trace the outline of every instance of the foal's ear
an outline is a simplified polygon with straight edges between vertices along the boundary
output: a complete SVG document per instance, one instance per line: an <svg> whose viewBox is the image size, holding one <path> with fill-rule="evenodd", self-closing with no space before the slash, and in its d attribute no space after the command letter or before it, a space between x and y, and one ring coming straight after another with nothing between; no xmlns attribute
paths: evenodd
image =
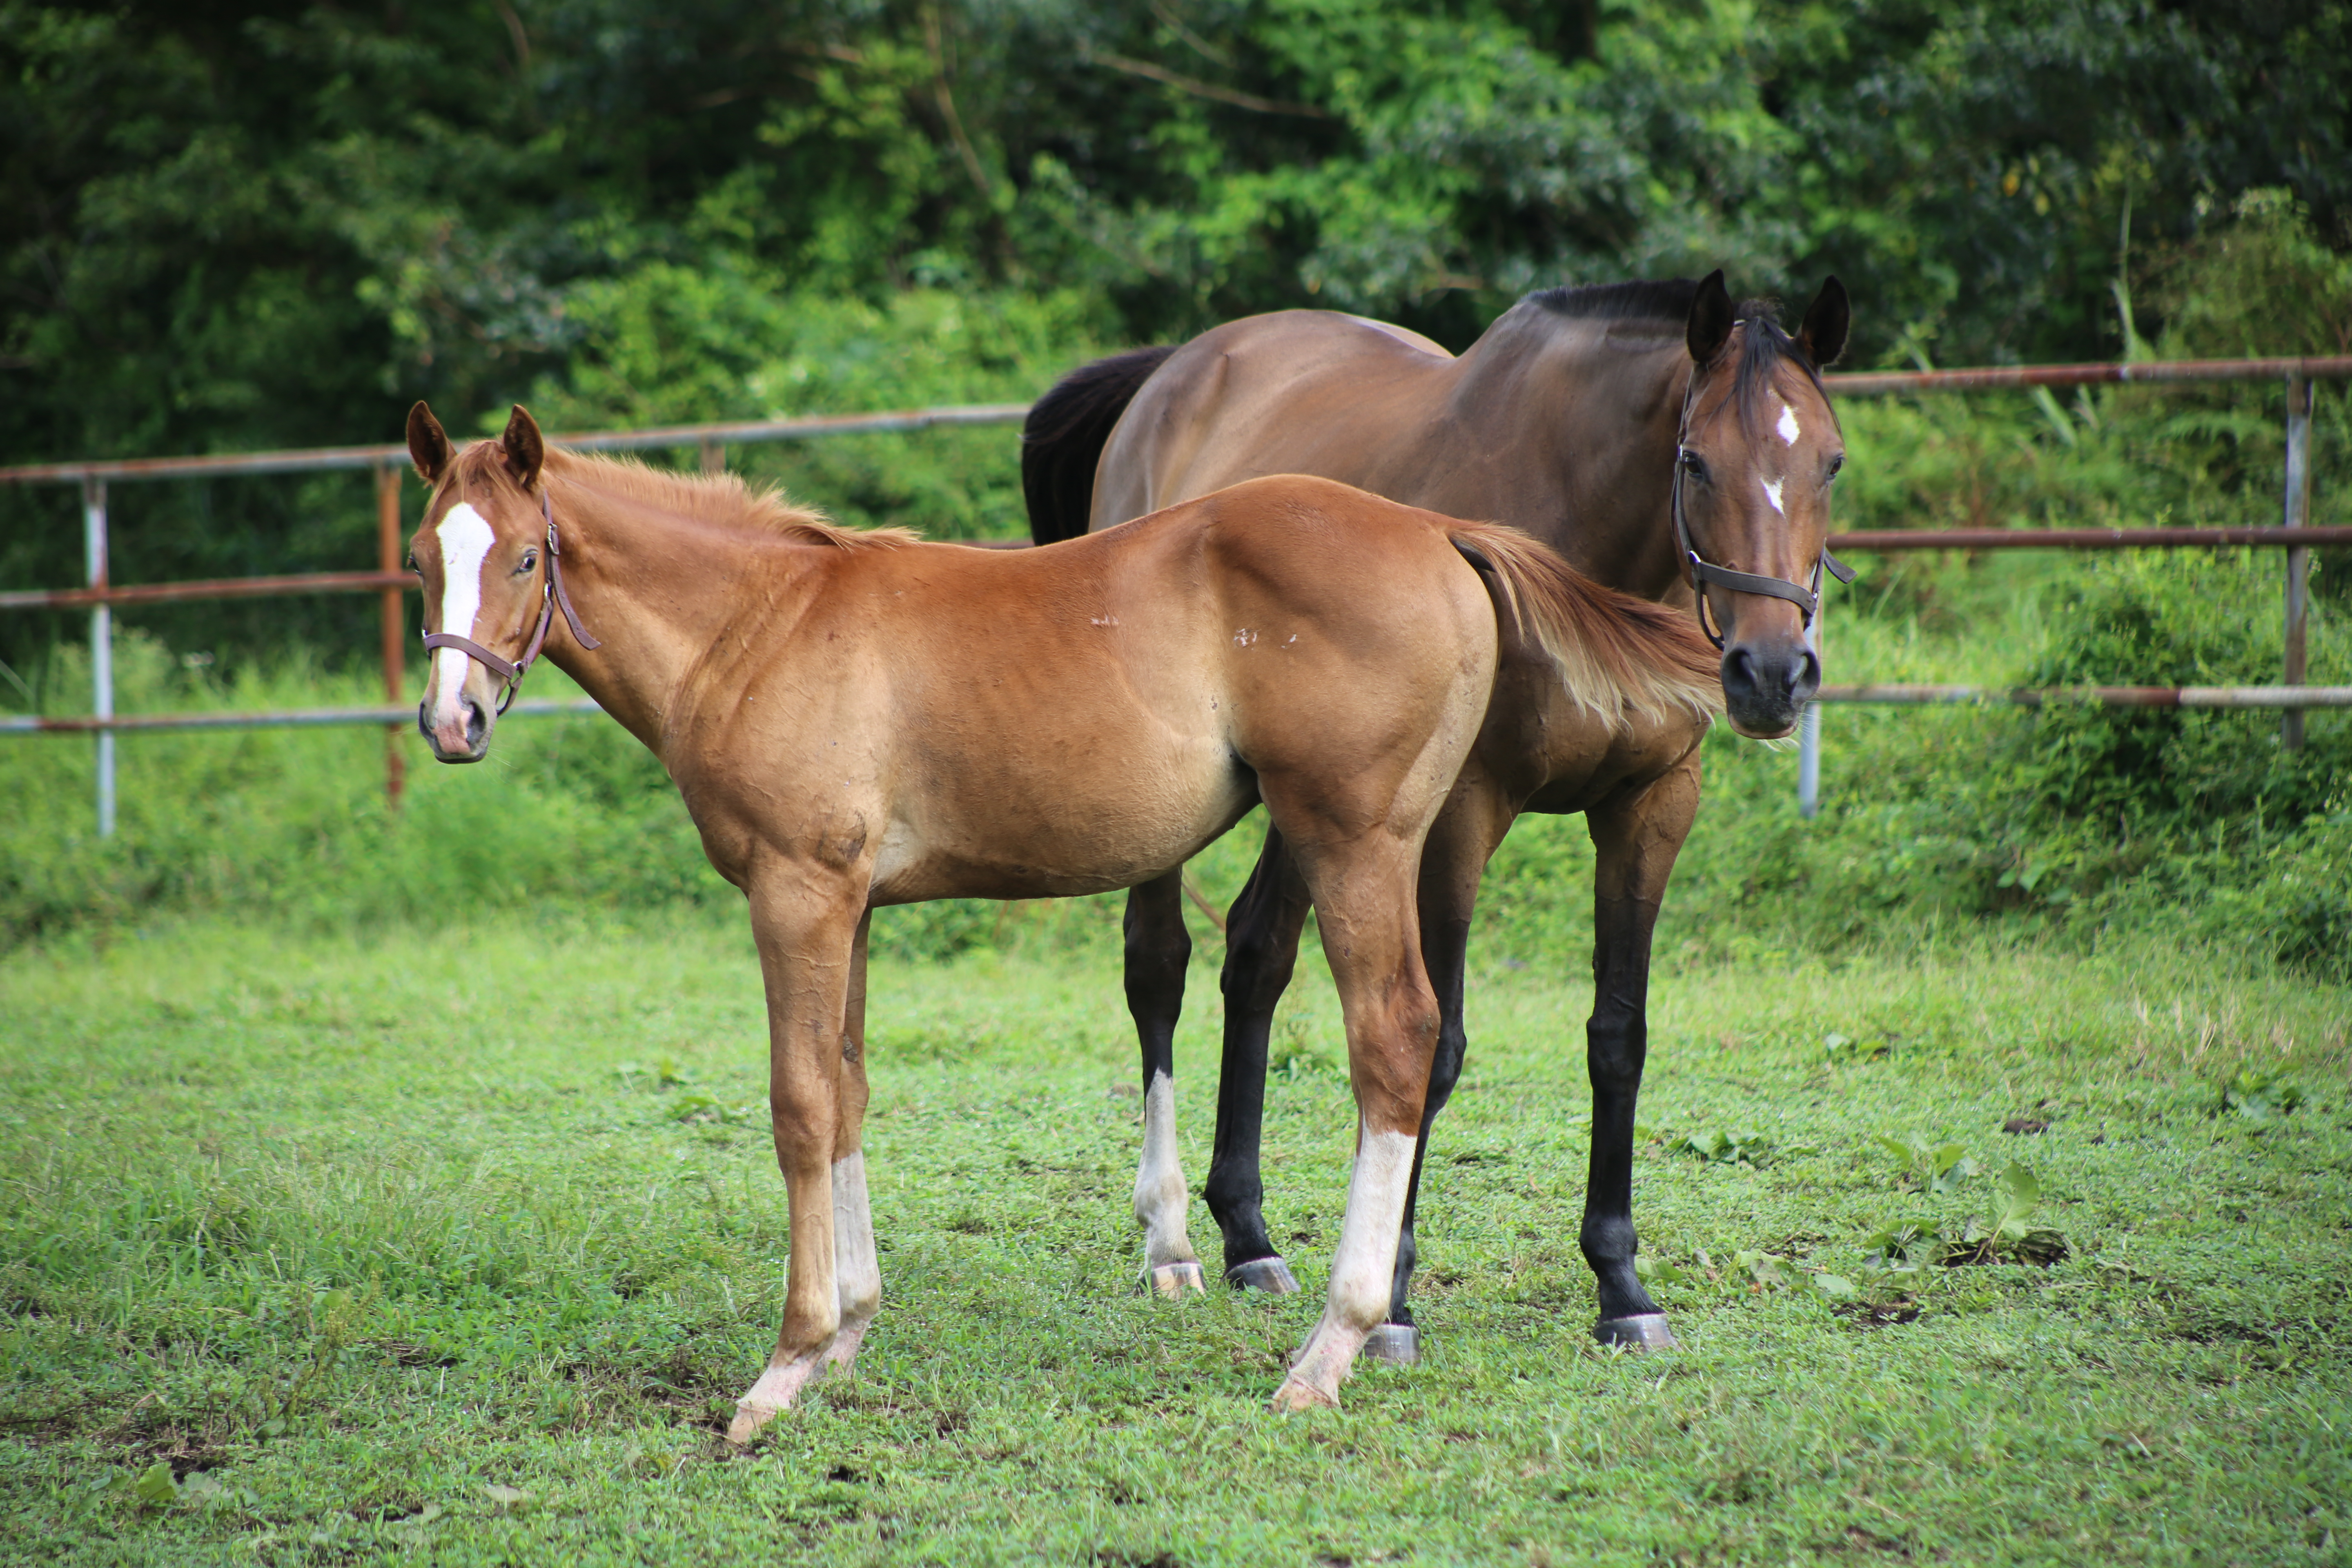
<svg viewBox="0 0 2352 1568"><path fill-rule="evenodd" d="M413 407L407 418L405 433L408 448L416 471L428 486L436 484L447 468L452 457L452 447L443 428L424 401L419 401Z"/></svg>
<svg viewBox="0 0 2352 1568"><path fill-rule="evenodd" d="M544 445L541 434L533 418L521 405L514 405L500 442L507 468L509 472L526 490L537 483L544 458Z"/></svg>
<svg viewBox="0 0 2352 1568"><path fill-rule="evenodd" d="M1698 283L1686 322L1686 343L1695 364L1706 366L1720 350L1735 326L1733 303L1726 288L1723 272L1719 268Z"/></svg>
<svg viewBox="0 0 2352 1568"><path fill-rule="evenodd" d="M1846 290L1834 274L1827 278L1805 315L1796 338L1816 367L1827 367L1842 356L1847 342L1851 321L1850 303Z"/></svg>

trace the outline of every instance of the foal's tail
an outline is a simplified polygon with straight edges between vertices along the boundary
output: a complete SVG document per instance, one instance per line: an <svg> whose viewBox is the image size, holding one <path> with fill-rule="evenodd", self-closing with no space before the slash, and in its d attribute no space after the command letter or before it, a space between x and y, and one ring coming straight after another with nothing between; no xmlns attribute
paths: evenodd
<svg viewBox="0 0 2352 1568"><path fill-rule="evenodd" d="M1505 627L1533 642L1556 667L1571 700L1612 725L1627 713L1659 721L1679 711L1705 719L1724 706L1718 658L1684 613L1596 584L1580 574L1549 547L1516 529L1497 524L1453 521L1446 531L1456 550L1487 580Z"/></svg>
<svg viewBox="0 0 2352 1568"><path fill-rule="evenodd" d="M1030 410L1023 429L1022 479L1034 542L1041 545L1087 533L1091 506L1091 492L1097 462L1110 433L1141 385L1177 348L1172 344L1133 350L1084 365L1057 382Z"/></svg>

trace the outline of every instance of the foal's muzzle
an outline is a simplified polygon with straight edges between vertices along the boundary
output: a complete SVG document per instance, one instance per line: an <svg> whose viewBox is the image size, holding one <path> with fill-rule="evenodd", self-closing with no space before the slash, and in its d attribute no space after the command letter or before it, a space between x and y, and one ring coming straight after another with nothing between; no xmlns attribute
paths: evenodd
<svg viewBox="0 0 2352 1568"><path fill-rule="evenodd" d="M421 703L418 711L418 728L438 761L446 763L467 763L480 761L487 753L492 717L480 700L469 695L460 695L459 703L463 717L463 748L458 750L446 742L456 737L445 737L431 721L429 705Z"/></svg>
<svg viewBox="0 0 2352 1568"><path fill-rule="evenodd" d="M1727 647L1720 667L1727 715L1736 732L1753 739L1777 739L1792 732L1804 706L1820 688L1822 671L1818 657L1800 641L1778 641L1752 646L1734 639Z"/></svg>

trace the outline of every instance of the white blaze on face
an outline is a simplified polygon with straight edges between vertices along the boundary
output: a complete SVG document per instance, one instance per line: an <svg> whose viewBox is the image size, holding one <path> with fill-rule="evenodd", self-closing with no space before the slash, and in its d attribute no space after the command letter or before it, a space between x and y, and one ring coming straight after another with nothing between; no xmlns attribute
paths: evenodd
<svg viewBox="0 0 2352 1568"><path fill-rule="evenodd" d="M1801 429L1792 408L1784 402L1776 428L1785 445L1793 446L1801 437Z"/></svg>
<svg viewBox="0 0 2352 1568"><path fill-rule="evenodd" d="M462 502L447 511L435 530L440 545L444 580L439 621L440 631L473 638L482 597L482 568L496 538L488 523L470 504ZM434 650L436 715L456 713L459 692L466 679L468 657L463 649L443 647Z"/></svg>
<svg viewBox="0 0 2352 1568"><path fill-rule="evenodd" d="M1783 479L1760 480L1767 500L1777 514L1786 516L1782 502Z"/></svg>

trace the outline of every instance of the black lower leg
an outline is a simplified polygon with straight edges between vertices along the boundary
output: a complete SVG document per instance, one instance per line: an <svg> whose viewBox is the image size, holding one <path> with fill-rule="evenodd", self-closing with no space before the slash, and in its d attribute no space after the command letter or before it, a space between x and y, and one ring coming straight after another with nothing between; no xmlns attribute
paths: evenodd
<svg viewBox="0 0 2352 1568"><path fill-rule="evenodd" d="M1278 832L1271 831L1250 880L1230 911L1226 933L1227 958L1221 977L1225 1016L1213 1152L1203 1196L1223 1234L1226 1269L1277 1255L1265 1225L1260 1157L1270 1034L1275 1010L1292 976L1307 904L1304 889Z"/></svg>
<svg viewBox="0 0 2352 1568"><path fill-rule="evenodd" d="M1601 900L1596 910L1595 1008L1588 1026L1588 1065L1592 1091L1591 1147L1587 1202L1580 1239L1581 1251L1597 1277L1601 1321L1656 1315L1659 1310L1637 1278L1634 1263L1638 1242L1631 1208L1631 1173L1638 1094L1646 1055L1646 985L1651 929L1656 909L1633 900Z"/></svg>
<svg viewBox="0 0 2352 1568"><path fill-rule="evenodd" d="M1424 927L1423 955L1441 1011L1441 1025L1403 1215L1393 1277L1390 1322L1411 1327L1414 1321L1409 1304L1410 1285L1417 1261L1415 1226L1419 1190L1433 1124L1458 1081L1467 1055L1464 1007L1468 921L1448 917Z"/></svg>

